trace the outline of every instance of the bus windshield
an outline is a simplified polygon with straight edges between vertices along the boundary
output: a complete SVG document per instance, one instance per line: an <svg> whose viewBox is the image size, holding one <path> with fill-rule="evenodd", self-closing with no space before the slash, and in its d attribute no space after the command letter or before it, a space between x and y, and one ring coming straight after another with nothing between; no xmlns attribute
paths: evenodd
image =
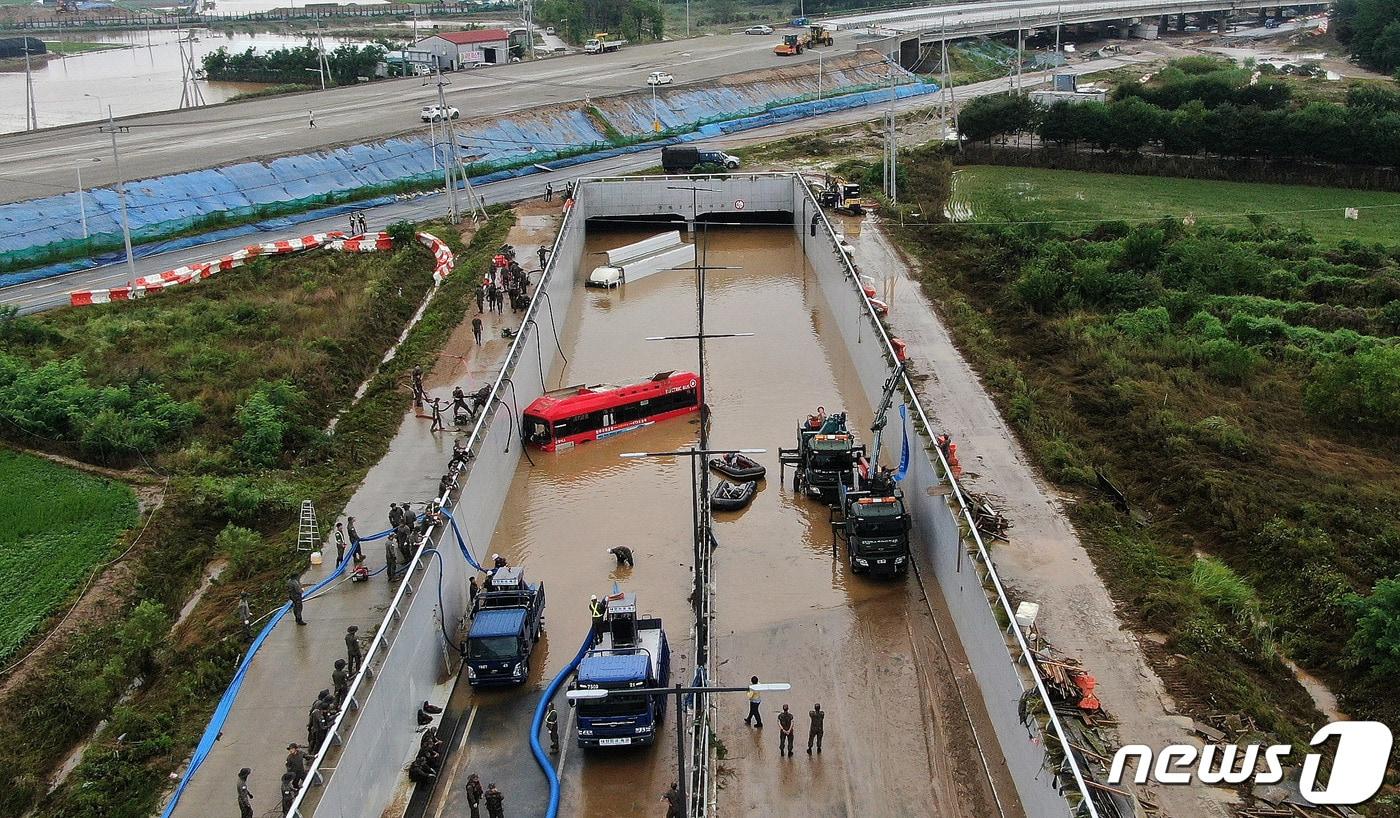
<svg viewBox="0 0 1400 818"><path fill-rule="evenodd" d="M551 426L549 422L535 416L527 414L523 417L524 437L526 442L536 445L545 445L551 440Z"/></svg>

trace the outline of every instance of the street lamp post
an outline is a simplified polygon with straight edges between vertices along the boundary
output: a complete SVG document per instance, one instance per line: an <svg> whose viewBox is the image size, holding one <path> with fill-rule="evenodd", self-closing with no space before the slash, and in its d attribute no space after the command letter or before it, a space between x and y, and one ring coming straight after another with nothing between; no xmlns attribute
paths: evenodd
<svg viewBox="0 0 1400 818"><path fill-rule="evenodd" d="M681 818L688 818L690 804L686 798L687 786L684 747L684 730L680 715L684 696L693 694L698 696L719 693L776 692L790 690L792 685L785 683L761 683L743 687L687 687L678 683L674 688L649 688L624 690L629 695L639 695L655 696L670 695L675 697L675 714L677 742L678 788L681 802L680 809ZM606 689L580 689L567 691L565 695L572 702L583 700L599 700L607 698L610 692Z"/></svg>
<svg viewBox="0 0 1400 818"><path fill-rule="evenodd" d="M84 162L94 163L101 162L100 158L93 157L85 160L76 160L74 164L77 174L77 194L80 213L80 221L84 239L86 240L90 237L85 213L84 192L84 188L81 176L81 169Z"/></svg>
<svg viewBox="0 0 1400 818"><path fill-rule="evenodd" d="M108 106L108 122L106 129L111 136L114 167L114 171L117 181L116 186L119 198L121 220L128 273L128 287L134 286L136 275L130 233L125 186L121 175L117 145L117 131L110 106Z"/></svg>
<svg viewBox="0 0 1400 818"><path fill-rule="evenodd" d="M98 106L98 110L99 114L98 118L99 122L102 118L103 106L101 97L98 95L90 93L82 93L84 97L94 98Z"/></svg>
<svg viewBox="0 0 1400 818"><path fill-rule="evenodd" d="M325 76L323 70L319 67L315 69L308 68L303 71L317 73L320 81L321 90L325 91Z"/></svg>

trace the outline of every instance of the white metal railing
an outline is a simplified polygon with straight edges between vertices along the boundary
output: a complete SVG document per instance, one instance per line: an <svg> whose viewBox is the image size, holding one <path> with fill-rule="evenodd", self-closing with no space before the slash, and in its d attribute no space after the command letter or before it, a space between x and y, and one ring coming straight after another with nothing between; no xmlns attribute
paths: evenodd
<svg viewBox="0 0 1400 818"><path fill-rule="evenodd" d="M391 640L390 631L397 635L394 625L405 596L413 593L409 583L413 574L428 567L424 557L427 552L436 548L436 540L444 534L445 527L439 524L431 527L425 532L418 549L404 571L404 576L370 644L363 654L363 661L351 684L345 699L345 703L358 703L361 689L368 691L370 678L374 675L371 665L379 651L389 647ZM467 448L474 456L455 470L453 486L436 499L446 509L458 482L457 477L470 472L474 459L482 444L483 431L494 416L498 403L502 403L501 388L523 354L532 321L540 307L540 299L536 297L531 300L521 324L522 328L513 341L503 365L493 382L488 402L479 415L468 440ZM347 742L353 737L354 723L349 721L350 712L359 713L358 705L342 707L332 723L326 739L313 757L305 781L286 813L293 818L302 818L302 809L314 785L322 783L321 771L333 746ZM568 207L535 293L543 293L555 268L556 254L571 225L574 209ZM454 272L465 275L473 273L459 269ZM350 732L342 738L341 734L347 727ZM534 332L539 333L538 324L534 324ZM557 337L559 328L553 327Z"/></svg>
<svg viewBox="0 0 1400 818"><path fill-rule="evenodd" d="M1064 758L1090 818L1100 818L1085 778L1035 661L1030 647L1019 627L1014 626L1015 614L1004 587L972 517L968 502L941 449L933 445L933 450L952 490L963 519L976 546L976 555L985 569L995 591L997 603L1010 622L1021 657L1010 656L1013 663L1023 662L1045 709L1048 723L1052 727L1063 750ZM842 260L848 279L859 293L864 309L864 316L875 330L889 362L897 361L897 357L889 336L860 284L859 276L849 256L833 246L833 250ZM902 376L903 390L916 413L916 418L931 435L934 427L923 408L913 384L906 373ZM817 202L810 188L800 174L788 174L795 177L795 184L801 186L813 211L821 216L821 220L834 245L836 232L827 215ZM1042 726L1042 734L1049 732Z"/></svg>
<svg viewBox="0 0 1400 818"><path fill-rule="evenodd" d="M888 33L911 34L918 33L931 34L946 25L946 32L962 35L1013 28L1019 23L1023 27L1058 23L1075 24L1130 17L1204 13L1267 8L1278 4L1261 0L1185 0L1181 2L1165 2L1161 0L1128 0L1112 3L1067 1L1069 2L991 3L958 4L905 9L898 11L830 18L824 22L838 30L866 29ZM1322 6L1327 4L1314 2L1305 4Z"/></svg>

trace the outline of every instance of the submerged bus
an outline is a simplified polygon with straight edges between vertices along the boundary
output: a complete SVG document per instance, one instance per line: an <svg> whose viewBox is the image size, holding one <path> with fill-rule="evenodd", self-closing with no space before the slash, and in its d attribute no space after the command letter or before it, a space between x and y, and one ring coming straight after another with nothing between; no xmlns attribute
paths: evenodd
<svg viewBox="0 0 1400 818"><path fill-rule="evenodd" d="M526 443L546 451L566 450L578 443L603 439L698 410L703 400L702 380L695 373L669 371L658 373L640 382L624 385L573 386L547 393L530 404L523 413L522 435Z"/></svg>

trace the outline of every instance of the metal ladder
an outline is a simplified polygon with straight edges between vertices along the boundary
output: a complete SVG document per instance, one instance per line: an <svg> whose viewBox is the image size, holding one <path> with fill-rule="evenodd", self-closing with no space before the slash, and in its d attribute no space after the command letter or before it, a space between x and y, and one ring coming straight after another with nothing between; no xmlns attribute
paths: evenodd
<svg viewBox="0 0 1400 818"><path fill-rule="evenodd" d="M312 501L308 499L302 501L297 544L297 551L318 551L322 546L316 515Z"/></svg>

